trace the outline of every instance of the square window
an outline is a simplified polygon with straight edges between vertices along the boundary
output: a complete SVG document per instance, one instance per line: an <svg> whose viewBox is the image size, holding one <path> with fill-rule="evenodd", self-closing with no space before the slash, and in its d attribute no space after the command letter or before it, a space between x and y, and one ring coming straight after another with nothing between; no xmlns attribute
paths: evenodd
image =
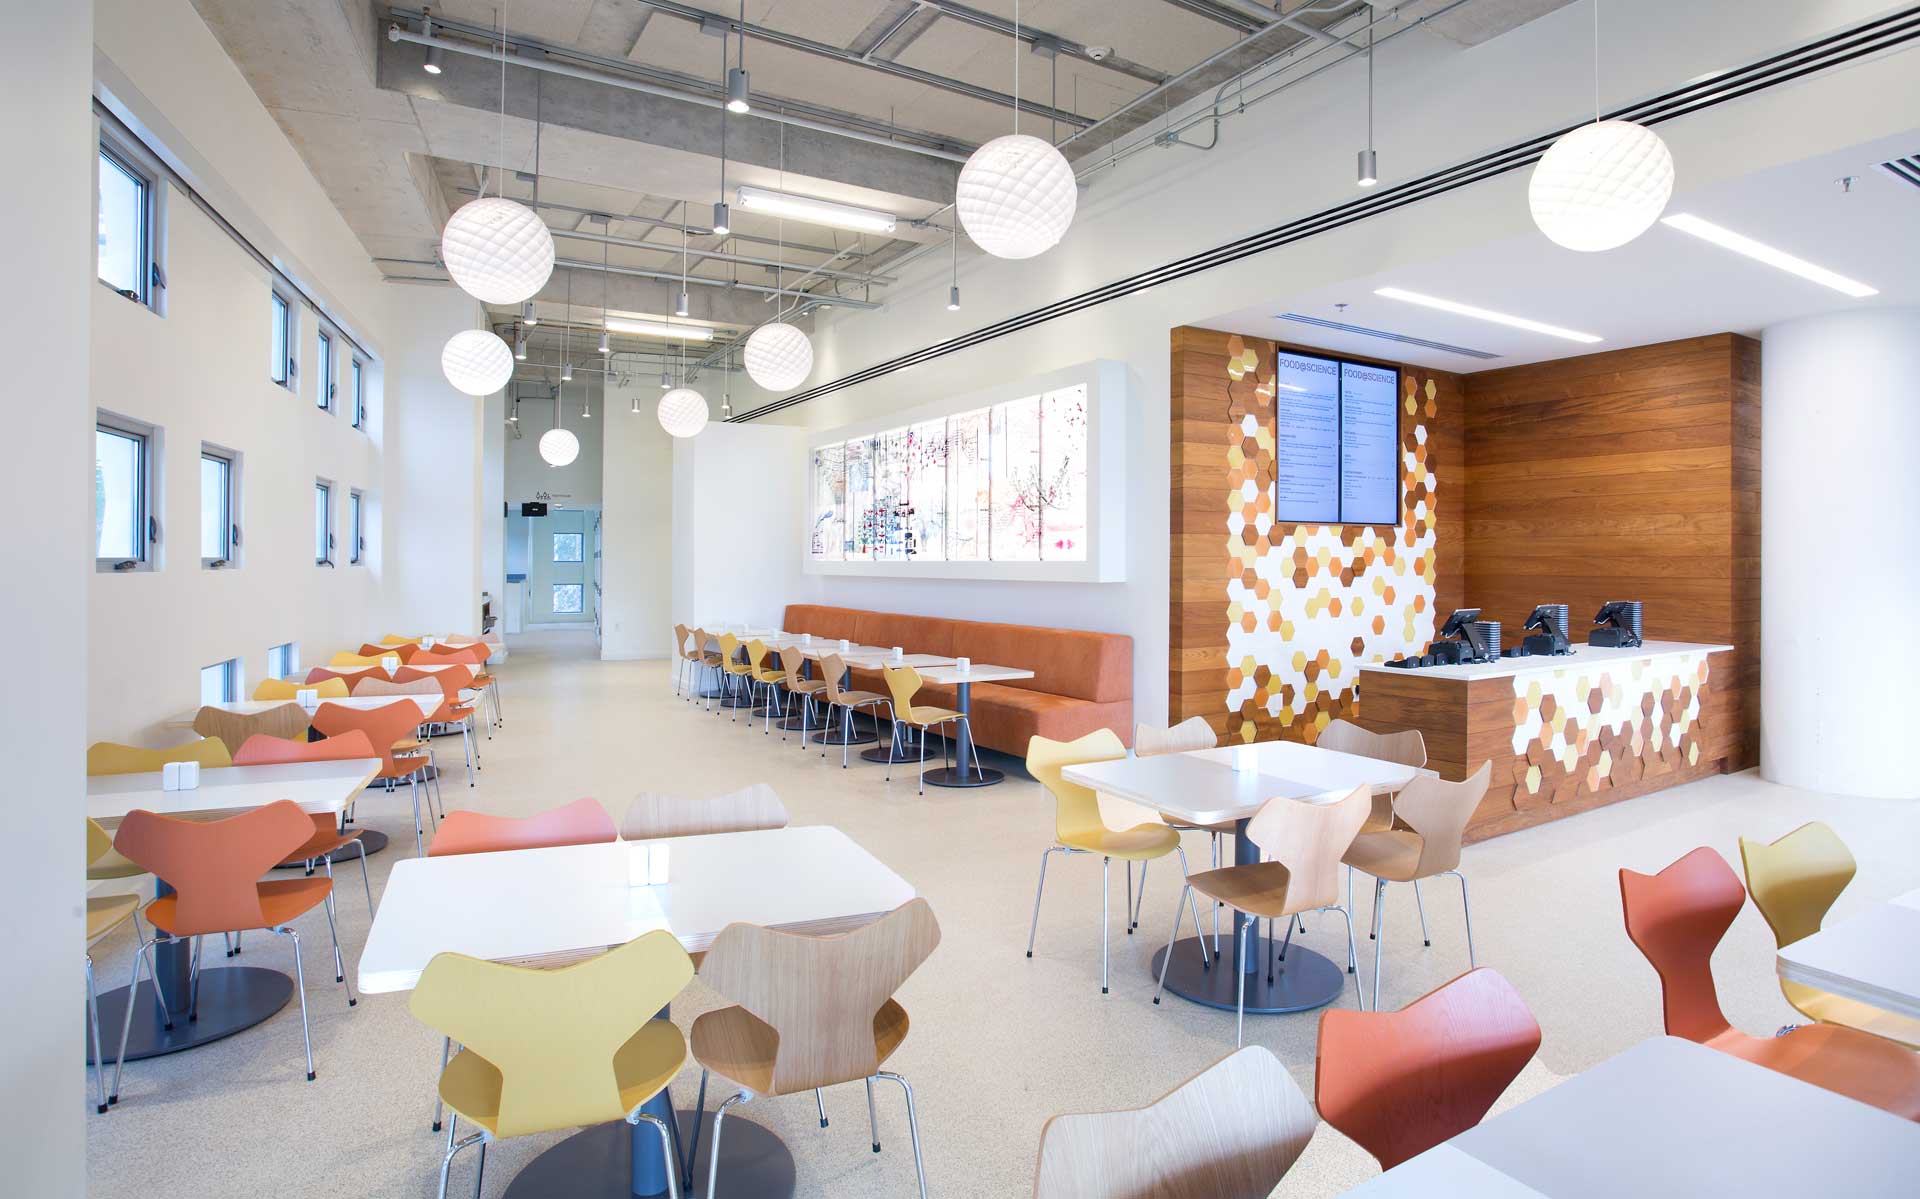
<svg viewBox="0 0 1920 1199"><path fill-rule="evenodd" d="M292 358L293 334L291 305L277 292L270 292L270 337L271 341L270 376L275 383L291 388L294 370Z"/></svg>
<svg viewBox="0 0 1920 1199"><path fill-rule="evenodd" d="M349 562L356 564L362 561L365 545L363 529L363 495L357 490L352 490L349 496Z"/></svg>
<svg viewBox="0 0 1920 1199"><path fill-rule="evenodd" d="M559 563L577 563L582 561L583 537L582 533L556 533L552 535L553 549L553 561Z"/></svg>
<svg viewBox="0 0 1920 1199"><path fill-rule="evenodd" d="M576 583L570 584L553 584L552 589L552 612L580 614L583 610L583 585Z"/></svg>
<svg viewBox="0 0 1920 1199"><path fill-rule="evenodd" d="M209 448L203 448L201 459L201 529L203 566L231 564L238 539L235 496L235 471L233 458Z"/></svg>
<svg viewBox="0 0 1920 1199"><path fill-rule="evenodd" d="M298 646L296 642L289 642L271 647L268 652L267 669L268 677L279 680L289 679L298 671Z"/></svg>
<svg viewBox="0 0 1920 1199"><path fill-rule="evenodd" d="M332 565L333 538L331 531L332 513L331 509L332 497L331 486L322 480L315 484L316 550L316 562L320 565Z"/></svg>
<svg viewBox="0 0 1920 1199"><path fill-rule="evenodd" d="M201 705L208 705L232 702L238 699L239 683L239 663L235 658L203 668L201 675Z"/></svg>
<svg viewBox="0 0 1920 1199"><path fill-rule="evenodd" d="M142 304L149 304L151 275L152 207L153 182L133 167L125 158L103 146L99 151L97 205L97 277L117 293Z"/></svg>
<svg viewBox="0 0 1920 1199"><path fill-rule="evenodd" d="M94 479L96 559L99 564L118 570L132 569L147 562L152 529L149 519L151 486L150 475L151 438L147 434L125 426L103 422L96 425L96 458Z"/></svg>
<svg viewBox="0 0 1920 1199"><path fill-rule="evenodd" d="M321 410L331 411L334 403L335 379L333 344L331 336L324 330L319 330L317 337L317 359L319 375L316 403Z"/></svg>

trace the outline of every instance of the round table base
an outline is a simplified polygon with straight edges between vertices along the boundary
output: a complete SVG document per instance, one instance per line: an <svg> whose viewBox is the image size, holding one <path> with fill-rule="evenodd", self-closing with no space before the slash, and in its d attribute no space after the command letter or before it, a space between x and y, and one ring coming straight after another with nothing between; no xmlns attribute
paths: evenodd
<svg viewBox="0 0 1920 1199"><path fill-rule="evenodd" d="M817 743L831 746L848 745L863 745L878 741L877 733L870 730L863 730L857 723L853 728L851 735L843 735L837 721L835 726L824 732L815 732L812 739Z"/></svg>
<svg viewBox="0 0 1920 1199"><path fill-rule="evenodd" d="M993 768L965 769L944 766L936 769L928 769L923 779L927 784L951 788L964 788L988 786L1001 782L1004 776L1003 772Z"/></svg>
<svg viewBox="0 0 1920 1199"><path fill-rule="evenodd" d="M389 841L388 835L378 830L360 828L358 840L364 848L365 853L370 856L387 848ZM334 862L336 869L355 864L358 854L348 845L335 855ZM303 869L298 863L275 867L278 869ZM323 872L317 864L314 873Z"/></svg>
<svg viewBox="0 0 1920 1199"><path fill-rule="evenodd" d="M128 1037L126 1059L132 1061L178 1052L230 1036L269 1018L292 1000L294 979L278 970L246 966L202 967L197 1018L189 1022L184 1012L176 1012L171 1031L162 1025L151 978L143 977ZM102 1052L112 1061L117 1058L120 1032L130 988L122 987L99 995ZM93 1064L91 1034L86 1037L87 1064ZM216 942L211 951L218 958L220 947ZM289 1061L288 1070L296 1070L298 1063Z"/></svg>
<svg viewBox="0 0 1920 1199"><path fill-rule="evenodd" d="M562 1195L577 1199L630 1199L632 1130L624 1121L591 1127L555 1145L521 1169L506 1189L506 1199L540 1199ZM788 1199L796 1189L796 1169L792 1154L778 1136L761 1125L735 1114L738 1104L724 1121L718 1191L724 1195L753 1196L757 1199ZM688 1199L705 1196L714 1121L710 1112L703 1123L701 1143L690 1186L681 1192ZM691 1141L693 1113L677 1113L682 1148ZM471 1163L456 1159L454 1171L473 1168ZM655 1135L650 1127L641 1131Z"/></svg>
<svg viewBox="0 0 1920 1199"><path fill-rule="evenodd" d="M1245 977L1245 1011L1250 1014L1278 1014L1311 1010L1335 1002L1348 985L1349 975L1331 960L1296 943L1289 947L1284 961L1278 962L1270 985L1266 969L1257 969ZM1167 972L1166 991L1192 1002L1231 1012L1236 1010L1237 996L1234 962L1234 940L1224 923L1220 943L1224 956L1209 969L1203 969L1198 937L1188 937L1174 943L1175 958ZM1156 950L1151 961L1151 977L1157 981L1166 949ZM1265 952L1266 942L1263 938L1249 944L1249 955L1256 958ZM1213 938L1207 937L1209 953Z"/></svg>

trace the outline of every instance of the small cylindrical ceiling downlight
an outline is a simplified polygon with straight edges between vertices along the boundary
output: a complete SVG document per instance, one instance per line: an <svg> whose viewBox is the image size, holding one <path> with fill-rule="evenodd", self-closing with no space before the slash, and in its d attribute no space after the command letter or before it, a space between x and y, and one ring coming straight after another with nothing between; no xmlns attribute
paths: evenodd
<svg viewBox="0 0 1920 1199"><path fill-rule="evenodd" d="M526 335L523 331L516 334L514 346L514 358L518 361L526 361L528 355Z"/></svg>
<svg viewBox="0 0 1920 1199"><path fill-rule="evenodd" d="M638 415L642 412L637 393L632 398L631 414Z"/></svg>
<svg viewBox="0 0 1920 1199"><path fill-rule="evenodd" d="M603 331L600 335L597 347L598 354L604 355L610 355L610 343L609 334Z"/></svg>
<svg viewBox="0 0 1920 1199"><path fill-rule="evenodd" d="M673 385L671 374L668 370L662 370L660 380L660 387L664 390L670 390Z"/></svg>
<svg viewBox="0 0 1920 1199"><path fill-rule="evenodd" d="M428 46L423 66L425 72L434 75L440 75L443 70L443 50L437 46Z"/></svg>
<svg viewBox="0 0 1920 1199"><path fill-rule="evenodd" d="M729 206L724 202L716 202L713 207L713 215L712 228L714 234L724 236L730 233L730 217Z"/></svg>
<svg viewBox="0 0 1920 1199"><path fill-rule="evenodd" d="M1372 187L1378 182L1377 153L1374 149L1364 149L1357 154L1357 184L1362 187Z"/></svg>
<svg viewBox="0 0 1920 1199"><path fill-rule="evenodd" d="M573 379L573 363L569 360L564 363L560 378L562 382L571 382Z"/></svg>
<svg viewBox="0 0 1920 1199"><path fill-rule="evenodd" d="M959 311L961 306L960 299L960 291L956 283L950 286L949 297L947 304L947 310L952 311Z"/></svg>
<svg viewBox="0 0 1920 1199"><path fill-rule="evenodd" d="M736 114L745 114L750 112L750 74L744 67L729 68L726 77L726 111Z"/></svg>
<svg viewBox="0 0 1920 1199"><path fill-rule="evenodd" d="M690 303L688 291L683 287L679 294L674 314L682 318L690 315Z"/></svg>
<svg viewBox="0 0 1920 1199"><path fill-rule="evenodd" d="M522 304L521 323L529 327L536 326L539 321L533 302L530 298Z"/></svg>

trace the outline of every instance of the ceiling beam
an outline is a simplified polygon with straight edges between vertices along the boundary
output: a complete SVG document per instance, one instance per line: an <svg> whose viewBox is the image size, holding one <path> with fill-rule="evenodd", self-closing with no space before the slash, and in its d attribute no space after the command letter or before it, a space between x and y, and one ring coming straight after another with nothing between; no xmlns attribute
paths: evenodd
<svg viewBox="0 0 1920 1199"><path fill-rule="evenodd" d="M1053 47L1061 54L1082 60L1153 85L1163 83L1168 77L1165 73L1111 53L1096 58L1086 45L1047 31L1023 24L1018 27L1020 39L1032 45ZM951 0L916 0L917 4L929 7L948 17L1008 36L1013 36L1015 28L1012 21Z"/></svg>

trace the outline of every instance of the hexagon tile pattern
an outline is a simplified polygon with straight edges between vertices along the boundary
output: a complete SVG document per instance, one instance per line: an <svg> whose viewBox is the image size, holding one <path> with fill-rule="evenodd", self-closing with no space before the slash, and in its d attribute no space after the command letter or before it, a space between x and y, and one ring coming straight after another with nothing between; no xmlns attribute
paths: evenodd
<svg viewBox="0 0 1920 1199"><path fill-rule="evenodd" d="M1274 523L1275 442L1274 366L1270 350L1235 335L1228 343L1230 415L1242 436L1228 451L1228 552L1235 571L1226 590L1229 734L1252 742L1263 732L1312 741L1331 720L1357 713L1358 664L1423 651L1432 636L1436 570L1437 483L1429 450L1429 424L1436 416L1436 385L1403 368L1401 437L1402 523L1396 528Z"/></svg>
<svg viewBox="0 0 1920 1199"><path fill-rule="evenodd" d="M1514 801L1522 808L1570 799L1636 783L1646 776L1683 770L1700 762L1707 734L1702 712L1708 684L1709 656L1703 652L1628 661L1605 667L1571 668L1514 677L1513 776L1518 784Z"/></svg>

